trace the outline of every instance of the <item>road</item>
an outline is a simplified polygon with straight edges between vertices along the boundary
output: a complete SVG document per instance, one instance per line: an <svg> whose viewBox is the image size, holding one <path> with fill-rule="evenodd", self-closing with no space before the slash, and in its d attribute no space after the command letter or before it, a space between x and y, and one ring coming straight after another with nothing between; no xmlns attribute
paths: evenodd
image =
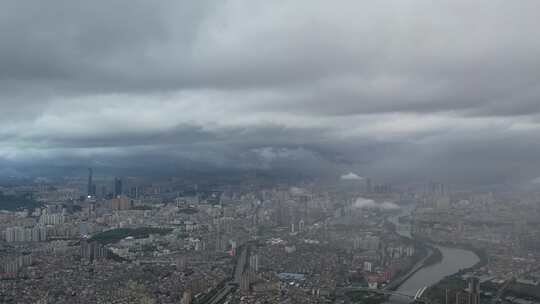
<svg viewBox="0 0 540 304"><path fill-rule="evenodd" d="M407 294L395 291L382 289L374 289L363 287L350 287L340 288L335 292L341 295L347 292L355 291L369 292L389 296L397 296L406 298L412 300L417 303L430 303L428 299L421 297L427 288L427 286L417 291L417 292L414 296Z"/></svg>
<svg viewBox="0 0 540 304"><path fill-rule="evenodd" d="M240 285L242 273L246 266L247 261L248 261L247 257L249 248L249 244L242 247L240 254L237 259L234 271L233 278L225 283L224 287L219 290L213 297L208 300L205 304L218 304L223 302L229 294L233 293L238 287Z"/></svg>
<svg viewBox="0 0 540 304"><path fill-rule="evenodd" d="M235 284L240 284L242 272L244 271L247 261L248 245L246 245L242 250L237 260L237 262L235 268L234 275L233 279Z"/></svg>

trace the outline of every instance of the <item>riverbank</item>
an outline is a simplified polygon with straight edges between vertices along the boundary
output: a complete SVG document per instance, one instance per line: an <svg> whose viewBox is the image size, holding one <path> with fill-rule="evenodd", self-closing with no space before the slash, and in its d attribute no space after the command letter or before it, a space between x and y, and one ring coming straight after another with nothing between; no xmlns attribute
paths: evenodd
<svg viewBox="0 0 540 304"><path fill-rule="evenodd" d="M455 296L453 293L447 295L445 290L461 290L466 287L466 283L461 279L462 275L476 270L486 265L488 261L488 255L484 249L474 247L468 244L459 244L440 242L435 243L440 246L455 248L472 252L479 258L478 262L469 267L460 269L454 273L446 276L440 280L435 284L430 286L426 291L424 295L432 303L444 303L447 296L451 298Z"/></svg>
<svg viewBox="0 0 540 304"><path fill-rule="evenodd" d="M438 257L434 256L428 266L423 267L401 285L397 290L400 294L407 294L413 296L418 289L435 285L446 277L456 273L463 269L467 269L473 266L477 266L480 258L472 251L458 248L446 247L431 243L426 240L417 240L417 241L436 249L441 255L437 254ZM403 300L398 297L392 297L389 303L404 303ZM427 297L425 293L423 297Z"/></svg>
<svg viewBox="0 0 540 304"><path fill-rule="evenodd" d="M432 252L431 256L424 262L424 266L422 267L428 267L436 264L441 262L443 258L441 251L436 247L432 246L429 244L424 244L424 246L428 247Z"/></svg>
<svg viewBox="0 0 540 304"><path fill-rule="evenodd" d="M431 266L441 262L443 258L441 251L438 248L423 240L415 238L411 233L400 233L397 229L396 223L389 218L386 224L389 229L395 234L404 239L406 239L413 243L418 253L421 252L420 256L413 263L410 268L404 271L404 274L399 276L392 281L385 289L390 290L396 290L407 280L417 272L423 268ZM402 215L394 219L399 222L403 222L402 218L407 217Z"/></svg>
<svg viewBox="0 0 540 304"><path fill-rule="evenodd" d="M470 267L465 268L459 270L456 274L468 272L473 271L486 265L487 265L489 257L485 249L475 247L469 244L463 243L459 243L439 242L431 240L425 238L415 237L415 239L428 243L443 247L460 249L470 251L474 253L479 259L479 261Z"/></svg>
<svg viewBox="0 0 540 304"><path fill-rule="evenodd" d="M418 261L412 265L412 267L407 270L404 274L399 276L390 282L384 289L394 291L396 290L405 282L418 271L424 267L426 267L428 260L430 260L434 253L430 248L424 247L425 255Z"/></svg>
<svg viewBox="0 0 540 304"><path fill-rule="evenodd" d="M480 260L481 254L477 254L477 250L470 250L465 246L460 246L453 244L439 244L431 240L419 237L410 233L410 229L403 229L396 232L397 234L414 242L418 245L427 246L434 249L434 254L425 265L416 270L414 274L410 275L408 279L403 281L396 290L400 293L413 296L418 289L435 285L445 278L458 272L463 269L468 269L471 267L480 267L482 260ZM392 223L397 225L407 223L406 217L412 213L414 208L410 207L403 209L401 214L387 219ZM404 303L400 297L391 297L389 303Z"/></svg>

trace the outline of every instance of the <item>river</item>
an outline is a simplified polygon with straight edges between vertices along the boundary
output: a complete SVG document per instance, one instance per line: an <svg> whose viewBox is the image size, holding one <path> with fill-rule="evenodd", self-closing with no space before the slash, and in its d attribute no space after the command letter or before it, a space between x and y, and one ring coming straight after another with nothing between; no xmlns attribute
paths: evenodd
<svg viewBox="0 0 540 304"><path fill-rule="evenodd" d="M421 269L413 275L400 286L397 291L405 294L414 295L418 289L435 284L446 276L456 273L461 269L470 267L476 264L479 260L478 256L471 251L461 249L432 245L439 249L442 255L442 260L438 263ZM405 207L400 215L390 219L397 227L397 233L405 237L411 238L410 230L410 226L406 225L399 225L397 220L399 216L408 215L413 211L414 206L408 206L410 207ZM390 303L408 303L407 299L395 296L390 298Z"/></svg>

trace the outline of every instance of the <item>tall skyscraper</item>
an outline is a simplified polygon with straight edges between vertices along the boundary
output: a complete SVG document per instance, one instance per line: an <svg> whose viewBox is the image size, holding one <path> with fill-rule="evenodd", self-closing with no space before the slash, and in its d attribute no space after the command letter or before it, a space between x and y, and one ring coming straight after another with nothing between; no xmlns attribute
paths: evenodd
<svg viewBox="0 0 540 304"><path fill-rule="evenodd" d="M367 193L371 193L372 191L372 182L370 178L366 178L365 183L365 190Z"/></svg>
<svg viewBox="0 0 540 304"><path fill-rule="evenodd" d="M88 168L88 179L87 194L89 197L93 195L94 195L93 190L93 180L92 182L93 176L93 172L92 168Z"/></svg>
<svg viewBox="0 0 540 304"><path fill-rule="evenodd" d="M117 197L122 195L122 180L119 178L115 178L114 183L114 197Z"/></svg>
<svg viewBox="0 0 540 304"><path fill-rule="evenodd" d="M131 187L130 192L131 199L132 198L137 199L138 197L138 187Z"/></svg>
<svg viewBox="0 0 540 304"><path fill-rule="evenodd" d="M104 184L101 188L101 196L102 198L106 198L108 193L107 192L107 188Z"/></svg>
<svg viewBox="0 0 540 304"><path fill-rule="evenodd" d="M480 280L476 277L469 277L467 280L467 289L463 290L456 293L456 304L480 304Z"/></svg>
<svg viewBox="0 0 540 304"><path fill-rule="evenodd" d="M191 304L192 302L192 293L191 289L186 289L188 290L184 291L181 303L184 304Z"/></svg>
<svg viewBox="0 0 540 304"><path fill-rule="evenodd" d="M479 304L480 302L480 282L479 278L475 277L469 277L467 280L468 287L468 291L470 294L470 303L473 304Z"/></svg>

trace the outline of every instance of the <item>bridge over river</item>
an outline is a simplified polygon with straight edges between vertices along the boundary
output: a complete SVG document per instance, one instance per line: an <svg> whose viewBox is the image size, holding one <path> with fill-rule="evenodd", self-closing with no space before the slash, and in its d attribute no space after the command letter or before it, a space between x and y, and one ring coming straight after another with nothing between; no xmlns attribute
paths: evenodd
<svg viewBox="0 0 540 304"><path fill-rule="evenodd" d="M386 289L376 289L361 287L346 287L338 289L336 292L340 294L353 291L360 291L374 293L388 296L392 296L404 298L416 303L424 303L428 304L430 303L428 299L422 297L424 293L428 287L424 286L416 291L414 294L410 293L405 293L397 291Z"/></svg>

